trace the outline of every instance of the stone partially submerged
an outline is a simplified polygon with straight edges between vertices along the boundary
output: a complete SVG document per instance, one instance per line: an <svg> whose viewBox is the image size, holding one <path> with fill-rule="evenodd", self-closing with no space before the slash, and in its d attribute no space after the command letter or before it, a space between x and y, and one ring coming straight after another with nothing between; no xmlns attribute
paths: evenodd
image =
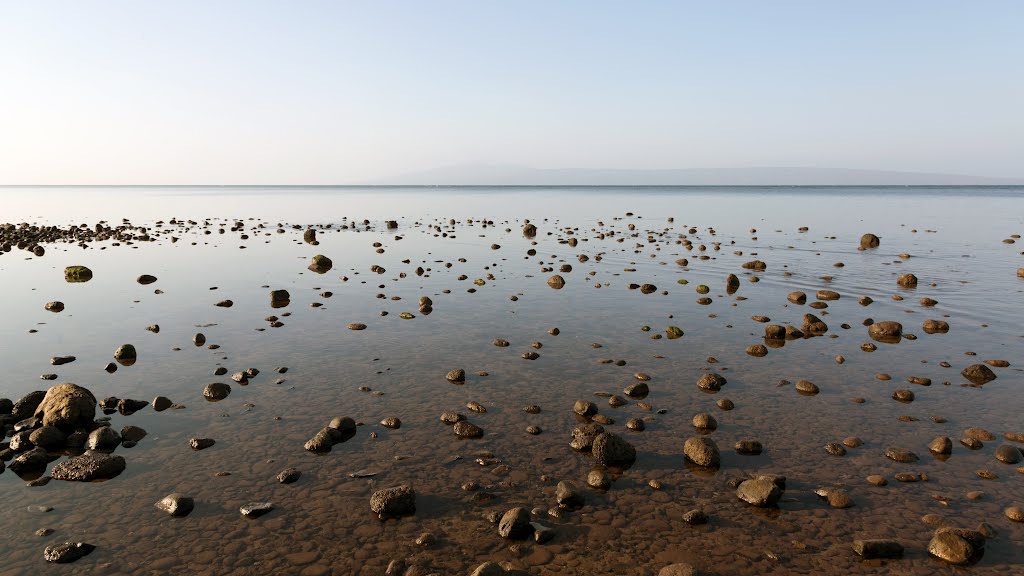
<svg viewBox="0 0 1024 576"><path fill-rule="evenodd" d="M70 458L56 465L50 474L56 480L91 482L91 481L112 479L124 471L126 467L125 459L120 456L92 451L88 451L81 455Z"/></svg>
<svg viewBox="0 0 1024 576"><path fill-rule="evenodd" d="M370 508L381 519L396 517L414 514L416 510L414 489L406 484L377 491L372 494L370 500Z"/></svg>
<svg viewBox="0 0 1024 576"><path fill-rule="evenodd" d="M77 428L88 428L92 423L96 413L97 400L93 394L87 389L72 383L63 383L52 387L48 390L35 411L35 417L40 419L44 426L53 426L66 433L71 433Z"/></svg>

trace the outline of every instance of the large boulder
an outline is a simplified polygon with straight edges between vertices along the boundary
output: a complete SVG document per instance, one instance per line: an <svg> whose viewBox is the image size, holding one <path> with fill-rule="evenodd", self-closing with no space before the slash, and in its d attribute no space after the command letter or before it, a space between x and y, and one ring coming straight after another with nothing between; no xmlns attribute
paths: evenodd
<svg viewBox="0 0 1024 576"><path fill-rule="evenodd" d="M82 455L70 458L60 463L53 468L51 475L54 479L69 481L82 481L86 482L110 479L115 477L125 470L126 464L124 457L91 451L87 451Z"/></svg>
<svg viewBox="0 0 1024 576"><path fill-rule="evenodd" d="M96 414L97 401L94 395L87 389L72 383L61 383L49 389L37 407L34 415L41 420L44 426L53 426L66 433L70 433L76 428L85 428L90 427Z"/></svg>
<svg viewBox="0 0 1024 576"><path fill-rule="evenodd" d="M524 508L518 507L506 511L499 523L499 535L504 538L509 539L526 539L534 529L530 522L530 513Z"/></svg>

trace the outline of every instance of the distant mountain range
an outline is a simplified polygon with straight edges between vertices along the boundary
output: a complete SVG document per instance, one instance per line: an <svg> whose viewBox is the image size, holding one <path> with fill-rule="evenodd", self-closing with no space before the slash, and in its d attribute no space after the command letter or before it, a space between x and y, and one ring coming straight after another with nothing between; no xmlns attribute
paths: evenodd
<svg viewBox="0 0 1024 576"><path fill-rule="evenodd" d="M478 164L445 167L366 182L375 185L1005 185L1024 184L1024 178L996 178L951 174L832 168L798 167L759 167L632 170L628 169L540 169L515 165L483 165Z"/></svg>

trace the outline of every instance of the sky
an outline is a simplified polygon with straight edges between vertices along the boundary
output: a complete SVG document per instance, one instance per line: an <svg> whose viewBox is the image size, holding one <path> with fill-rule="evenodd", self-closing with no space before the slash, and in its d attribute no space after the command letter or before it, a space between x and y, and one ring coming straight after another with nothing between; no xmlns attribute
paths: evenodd
<svg viewBox="0 0 1024 576"><path fill-rule="evenodd" d="M800 166L952 173L994 177L1024 177L1024 2L918 0L841 2L764 0L707 2L513 1L303 1L0 0L0 184L338 184L377 181L447 166L505 164L544 168L656 169Z"/></svg>

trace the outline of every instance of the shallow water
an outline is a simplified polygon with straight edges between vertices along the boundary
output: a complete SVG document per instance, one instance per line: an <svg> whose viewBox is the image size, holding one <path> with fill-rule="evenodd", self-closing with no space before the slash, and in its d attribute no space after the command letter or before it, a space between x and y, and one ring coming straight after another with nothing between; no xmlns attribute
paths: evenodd
<svg viewBox="0 0 1024 576"><path fill-rule="evenodd" d="M126 218L153 230L156 220L211 218L211 224L126 246L49 244L42 259L16 249L0 257L5 328L0 396L15 399L53 384L37 379L49 371L88 388L99 398L168 396L186 409L111 416L115 430L132 423L150 432L135 448L117 450L129 468L112 481L87 484L55 481L31 489L9 469L0 476L3 573L381 574L391 559L403 558L445 574L463 574L484 560L510 561L537 574L655 574L661 566L681 560L721 574L930 574L954 571L926 555L932 530L920 517L937 513L952 525L974 528L983 520L998 530L978 565L956 571L981 574L1024 573L1024 527L1003 517L1003 508L1024 504L1024 476L992 456L1004 432L1024 432L1020 394L1024 317L1021 243L1002 243L1024 228L1024 188L479 189L1 189L5 220L65 225ZM635 445L639 459L603 494L584 487L594 460L569 448L573 401L591 399L615 424L605 427ZM505 541L484 515L516 506L552 508L557 481L570 480L588 494L585 509L539 520L557 531L550 544ZM699 411L715 415L722 467L708 472L685 464L681 448ZM764 326L752 314L799 326L810 311L829 324L826 336L790 341L759 359L744 352L762 341ZM789 484L778 510L757 510L738 501L728 480L762 472L785 474ZM418 492L416 515L382 523L368 509L374 489L411 483ZM217 366L261 369L261 374L219 403L205 402L201 393ZM337 415L362 422L356 436L323 455L310 454L301 445ZM903 561L859 563L849 544L858 537L896 537L908 550ZM868 318L900 321L916 338L863 353ZM613 409L596 391L621 395L637 371L651 375L648 413L635 403ZM49 566L40 558L46 544L89 541L97 550L71 566ZM979 388L963 387L962 368L986 359L1007 359L996 380ZM444 411L459 411L487 432L480 440L460 440L437 418ZM194 496L197 510L181 520L159 513L152 504L172 491ZM824 289L843 295L822 311L790 304L787 293ZM109 375L102 368L123 342L136 345L140 362ZM845 487L856 506L835 510L813 493L819 487ZM973 425L1000 437L974 452L956 442ZM236 509L249 501L272 501L277 509L258 520L242 519ZM694 386L706 369L724 374L729 384L712 396ZM928 454L927 443L940 434L954 439L953 456L942 462ZM562 290L551 290L541 266L573 265ZM90 266L96 278L85 284L64 283L62 269L75 264ZM827 455L823 446L852 435L865 442L841 457ZM909 448L922 460L899 465L882 456L888 445ZM328 224L314 248L288 224ZM758 439L766 448L761 456L741 456L731 449L738 439ZM316 252L331 256L335 268L322 276L305 269ZM928 317L949 321L950 333L927 335L920 327ZM680 517L694 507L709 513L709 525L690 527ZM803 397L782 380L816 382L822 393ZM279 485L274 476L291 465L304 472L297 484ZM862 253L855 248L864 232L879 234L882 247ZM480 503L460 486L471 479L495 499ZM290 306L271 309L270 289L290 291ZM216 438L216 446L196 453L186 445L190 437ZM477 465L474 454L488 450L508 468ZM461 387L445 381L446 372L461 366L470 374ZM917 289L899 288L894 279L906 271L920 277ZM925 473L929 481L904 484L892 477L906 471ZM670 324L685 330L683 339L651 339ZM649 417L645 432L631 432L623 426L630 417ZM903 405L890 397L897 388L913 389L916 401ZM430 316L417 312L417 298L427 295L435 302ZM423 549L414 542L422 532L433 532L439 543ZM710 286L711 305L696 304L698 284ZM522 237L522 217L538 225L536 239ZM190 338L198 331L219 348L195 347ZM729 272L742 280L734 296L724 290ZM768 263L764 273L740 268L754 258ZM402 418L398 431L377 424L387 415ZM51 299L66 303L59 315L42 310ZM631 283L657 285L652 295L626 288ZM870 473L888 477L885 488L866 483ZM76 355L72 364L49 366L56 355ZM931 387L906 383L909 376L931 377ZM134 281L143 272L160 278L148 287ZM736 402L731 412L714 405L723 396ZM465 409L471 400L488 407L484 415ZM519 357L540 341L536 361ZM996 481L976 477L978 468L995 471ZM246 230L218 232L237 218ZM364 332L345 329L350 321L368 324ZM53 506L51 513L29 512L31 505ZM32 535L43 526L56 530L47 538ZM349 478L364 469L378 473L373 478ZM939 300L931 309L918 303L921 296ZM532 403L543 409L534 416L521 410ZM383 219L398 220L398 230L386 230ZM281 315L279 329L263 319Z"/></svg>

